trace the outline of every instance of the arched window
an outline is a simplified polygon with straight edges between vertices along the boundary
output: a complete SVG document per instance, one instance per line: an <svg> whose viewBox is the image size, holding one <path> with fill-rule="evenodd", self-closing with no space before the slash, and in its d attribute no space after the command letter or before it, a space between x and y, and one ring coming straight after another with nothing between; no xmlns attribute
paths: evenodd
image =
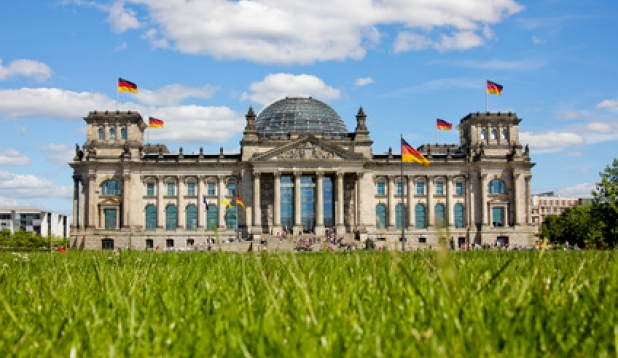
<svg viewBox="0 0 618 358"><path fill-rule="evenodd" d="M417 204L415 207L415 226L418 228L425 228L426 226L426 213L425 206L422 204Z"/></svg>
<svg viewBox="0 0 618 358"><path fill-rule="evenodd" d="M106 196L115 196L122 195L122 188L121 183L115 180L107 180L102 183L101 188L101 195Z"/></svg>
<svg viewBox="0 0 618 358"><path fill-rule="evenodd" d="M491 194L506 194L506 186L504 182L498 179L494 179L489 182L488 187L488 193Z"/></svg>
<svg viewBox="0 0 618 358"><path fill-rule="evenodd" d="M230 196L234 196L236 195L235 190L236 192L236 183L230 182L232 183L228 183L227 187L228 191L228 195Z"/></svg>
<svg viewBox="0 0 618 358"><path fill-rule="evenodd" d="M208 206L207 215L207 229L210 230L216 230L218 227L218 222L217 207L213 205Z"/></svg>
<svg viewBox="0 0 618 358"><path fill-rule="evenodd" d="M442 227L446 226L445 208L443 204L437 203L434 208L435 218L435 224L440 227Z"/></svg>
<svg viewBox="0 0 618 358"><path fill-rule="evenodd" d="M169 205L166 209L166 230L175 230L177 227L177 208L173 205Z"/></svg>
<svg viewBox="0 0 618 358"><path fill-rule="evenodd" d="M496 129L492 129L491 132L491 139L493 140L497 140L498 134L497 135L497 131Z"/></svg>
<svg viewBox="0 0 618 358"><path fill-rule="evenodd" d="M507 131L506 129L502 129L502 138L503 140L507 140Z"/></svg>
<svg viewBox="0 0 618 358"><path fill-rule="evenodd" d="M405 213L403 204L398 204L395 208L396 223L396 227L397 229L401 229L403 227L404 223L404 215Z"/></svg>
<svg viewBox="0 0 618 358"><path fill-rule="evenodd" d="M404 191L403 183L400 179L396 184L396 192L399 196L403 195Z"/></svg>
<svg viewBox="0 0 618 358"><path fill-rule="evenodd" d="M125 139L126 141L127 137L127 129L123 127L122 129L121 127L121 139Z"/></svg>
<svg viewBox="0 0 618 358"><path fill-rule="evenodd" d="M484 129L482 129L480 133L481 138L479 139L483 140L486 140L487 138L487 131Z"/></svg>
<svg viewBox="0 0 618 358"><path fill-rule="evenodd" d="M100 127L98 130L98 139L105 139L105 132L103 127Z"/></svg>
<svg viewBox="0 0 618 358"><path fill-rule="evenodd" d="M454 224L456 228L463 228L464 226L464 209L463 205L458 203L454 207Z"/></svg>
<svg viewBox="0 0 618 358"><path fill-rule="evenodd" d="M188 205L186 209L186 229L189 230L196 230L197 226L197 209L195 205Z"/></svg>
<svg viewBox="0 0 618 358"><path fill-rule="evenodd" d="M386 228L387 221L386 220L386 209L385 205L379 203L376 207L376 229L381 229Z"/></svg>
<svg viewBox="0 0 618 358"><path fill-rule="evenodd" d="M145 229L148 230L154 230L156 229L157 219L156 207L153 205L149 205L146 207L145 214Z"/></svg>
<svg viewBox="0 0 618 358"><path fill-rule="evenodd" d="M381 180L378 183L377 181L377 186L376 190L377 190L376 194L379 195L386 195L386 185L385 181Z"/></svg>
<svg viewBox="0 0 618 358"><path fill-rule="evenodd" d="M228 229L236 229L236 219L237 221L236 212L236 208L235 206L233 207L228 207L227 206L225 215L226 227Z"/></svg>
<svg viewBox="0 0 618 358"><path fill-rule="evenodd" d="M110 139L114 139L115 141L116 137L116 130L115 128L111 128L110 131Z"/></svg>

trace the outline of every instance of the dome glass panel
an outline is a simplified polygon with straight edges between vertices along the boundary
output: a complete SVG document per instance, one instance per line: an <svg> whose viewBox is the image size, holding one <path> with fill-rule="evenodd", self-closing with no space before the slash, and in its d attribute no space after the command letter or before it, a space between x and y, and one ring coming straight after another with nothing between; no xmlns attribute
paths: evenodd
<svg viewBox="0 0 618 358"><path fill-rule="evenodd" d="M320 134L334 137L347 135L347 129L340 117L331 107L322 102L310 97L286 97L286 98L278 100L264 108L257 117L256 124L258 135L262 137L287 137L290 133L305 134Z"/></svg>

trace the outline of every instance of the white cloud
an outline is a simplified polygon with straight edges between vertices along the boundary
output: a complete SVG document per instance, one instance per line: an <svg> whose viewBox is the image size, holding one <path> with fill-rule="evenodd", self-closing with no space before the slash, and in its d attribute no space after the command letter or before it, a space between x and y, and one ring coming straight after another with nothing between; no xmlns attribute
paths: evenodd
<svg viewBox="0 0 618 358"><path fill-rule="evenodd" d="M372 78L368 77L364 78L359 78L355 81L355 85L358 86L364 86L375 82L374 81Z"/></svg>
<svg viewBox="0 0 618 358"><path fill-rule="evenodd" d="M599 108L614 108L618 107L618 100L606 99L599 103L596 107Z"/></svg>
<svg viewBox="0 0 618 358"><path fill-rule="evenodd" d="M13 61L6 67L2 65L2 59L0 59L0 80L5 80L10 77L27 77L39 81L44 81L51 77L52 73L51 69L44 63L32 60L22 59Z"/></svg>
<svg viewBox="0 0 618 358"><path fill-rule="evenodd" d="M532 36L532 40L533 44L542 44L546 42L546 41L539 38L535 36Z"/></svg>
<svg viewBox="0 0 618 358"><path fill-rule="evenodd" d="M5 166L14 165L26 165L30 164L29 158L23 155L16 150L12 149L8 149L6 150L0 149L0 165L7 165Z"/></svg>
<svg viewBox="0 0 618 358"><path fill-rule="evenodd" d="M584 153L579 151L574 151L570 152L566 152L567 156L572 157L579 157L583 156Z"/></svg>
<svg viewBox="0 0 618 358"><path fill-rule="evenodd" d="M54 163L65 166L70 162L72 162L73 158L75 155L75 148L69 146L65 144L48 144L50 145L38 146L37 145L36 149L47 153L47 160Z"/></svg>
<svg viewBox="0 0 618 358"><path fill-rule="evenodd" d="M551 132L543 133L521 132L520 135L520 142L529 144L532 150L540 153L547 152L553 152L558 151L564 148L585 143L585 139L578 134L566 132L557 132L549 131Z"/></svg>
<svg viewBox="0 0 618 358"><path fill-rule="evenodd" d="M144 89L140 89L140 90L136 97L143 104L154 106L158 105L161 106L168 106L177 105L187 98L210 98L215 92L215 87L207 85L200 87L190 87L177 84L171 84L163 87L156 91L152 91Z"/></svg>
<svg viewBox="0 0 618 358"><path fill-rule="evenodd" d="M153 49L159 49L157 48L166 49L171 47L169 43L166 39L159 36L157 30L151 28L144 32L140 37L140 38L145 39L149 41Z"/></svg>
<svg viewBox="0 0 618 358"><path fill-rule="evenodd" d="M117 1L110 6L104 8L109 14L107 20L110 24L112 28L115 33L122 33L130 29L135 29L140 27L140 24L136 17L134 10L128 9L124 7L124 1Z"/></svg>
<svg viewBox="0 0 618 358"><path fill-rule="evenodd" d="M348 0L296 0L278 1L272 0L236 1L214 0L193 1L177 0L126 0L126 4L121 1L106 9L114 31L119 32L140 26L135 10L128 9L130 2L146 12L144 16L156 32L146 32L143 37L153 42L154 47L172 47L180 52L229 59L245 59L257 62L291 64L363 58L367 50L383 38L378 29L383 26L394 25L405 28L404 32L429 31L438 39L433 45L441 51L462 50L481 45L482 38L490 39L494 37L490 26L501 22L511 15L524 10L515 0L499 0L488 2L484 0L444 0L440 1L408 0L357 1L351 6ZM397 36L396 51L413 48L423 43L404 41L408 35ZM443 31L452 31L454 35L446 35Z"/></svg>
<svg viewBox="0 0 618 358"><path fill-rule="evenodd" d="M407 32L400 32L397 37L394 44L393 48L395 53L406 52L414 50L423 50L429 47L433 44L432 40L425 36L419 34Z"/></svg>
<svg viewBox="0 0 618 358"><path fill-rule="evenodd" d="M102 94L83 92L76 92L53 88L23 88L14 90L0 90L0 115L8 119L17 119L31 117L50 117L58 119L66 119L75 120L80 119L91 110L98 108L114 108L114 101Z"/></svg>
<svg viewBox="0 0 618 358"><path fill-rule="evenodd" d="M251 83L250 89L252 93L242 93L241 99L247 99L265 105L277 99L289 96L302 96L306 97L311 96L324 101L340 98L341 94L339 90L327 85L319 77L304 74L296 75L282 73L268 75L260 82Z"/></svg>
<svg viewBox="0 0 618 358"><path fill-rule="evenodd" d="M586 127L588 130L592 132L605 133L611 132L613 130L612 126L607 123L595 122L590 122Z"/></svg>
<svg viewBox="0 0 618 358"><path fill-rule="evenodd" d="M170 141L178 140L184 143L224 143L230 140L234 136L240 134L244 130L245 124L245 120L243 116L226 107L211 107L189 106L184 106L180 107L168 107L154 110L151 116L164 120L165 126L165 130L149 130L149 136L151 140Z"/></svg>
<svg viewBox="0 0 618 358"><path fill-rule="evenodd" d="M582 184L577 184L573 186L566 187L555 190L555 193L560 196L580 198L591 198L592 196L591 191L596 188L596 183L580 183Z"/></svg>
<svg viewBox="0 0 618 358"><path fill-rule="evenodd" d="M66 186L58 186L49 180L39 178L33 175L14 174L6 171L0 171L0 198L10 201L20 198L39 198L43 197L52 198L64 198L71 197L72 193L72 187Z"/></svg>
<svg viewBox="0 0 618 358"><path fill-rule="evenodd" d="M585 119L588 115L584 112L582 111L569 110L561 112L560 112L555 115L554 118L561 120L574 120Z"/></svg>

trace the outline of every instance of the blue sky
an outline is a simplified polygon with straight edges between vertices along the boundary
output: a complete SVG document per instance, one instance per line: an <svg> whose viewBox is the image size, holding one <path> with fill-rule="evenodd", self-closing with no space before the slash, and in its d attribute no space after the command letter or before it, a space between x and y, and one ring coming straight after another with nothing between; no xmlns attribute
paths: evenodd
<svg viewBox="0 0 618 358"><path fill-rule="evenodd" d="M331 105L340 115L351 132L355 127L355 113L363 106L375 153L399 152L399 134L414 146L436 142L435 118L441 118L455 124L468 113L486 110L485 79L504 85L503 96L488 96L489 111L516 112L520 119L520 142L529 145L534 166L532 185L533 192L553 191L566 196L587 197L605 166L617 157L618 121L618 1L577 0L438 0L265 0L247 1L129 0L119 1L55 0L0 1L0 205L30 205L71 215L72 171L67 163L73 159L75 144L85 143L84 117L92 110L138 110L145 119L151 116L165 120L165 129L148 131L149 142L166 144L174 152L180 145L186 154L203 148L207 152L237 152L249 105L258 111L265 105L285 95L310 95ZM139 94L116 93L118 76L137 83ZM459 143L457 130L438 132L439 143Z"/></svg>

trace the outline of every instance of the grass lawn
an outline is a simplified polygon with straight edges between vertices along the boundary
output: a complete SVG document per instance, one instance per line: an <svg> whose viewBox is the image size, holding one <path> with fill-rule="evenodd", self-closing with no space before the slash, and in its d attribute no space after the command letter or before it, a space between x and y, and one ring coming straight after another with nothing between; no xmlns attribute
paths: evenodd
<svg viewBox="0 0 618 358"><path fill-rule="evenodd" d="M554 251L411 252L279 253L168 252L103 252L71 251L64 254L43 252L23 253L0 252L0 356L49 357L583 357L618 356L618 266L615 252Z"/></svg>

